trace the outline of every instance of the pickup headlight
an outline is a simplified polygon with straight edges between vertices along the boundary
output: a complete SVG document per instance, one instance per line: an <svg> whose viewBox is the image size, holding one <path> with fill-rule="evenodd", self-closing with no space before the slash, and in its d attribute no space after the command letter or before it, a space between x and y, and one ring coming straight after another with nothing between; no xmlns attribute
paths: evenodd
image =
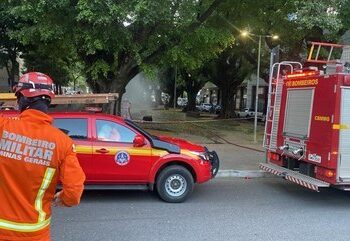
<svg viewBox="0 0 350 241"><path fill-rule="evenodd" d="M206 152L199 152L191 151L192 154L199 156L202 160L207 161L211 160L210 159L209 154Z"/></svg>

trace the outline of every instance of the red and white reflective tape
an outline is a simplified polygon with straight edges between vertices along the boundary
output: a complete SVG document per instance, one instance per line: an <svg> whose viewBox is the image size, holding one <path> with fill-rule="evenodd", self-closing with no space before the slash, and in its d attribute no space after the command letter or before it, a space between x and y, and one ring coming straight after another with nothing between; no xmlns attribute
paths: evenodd
<svg viewBox="0 0 350 241"><path fill-rule="evenodd" d="M260 168L265 171L271 173L275 175L280 175L283 173L281 172L276 170L265 166L264 165L260 165Z"/></svg>
<svg viewBox="0 0 350 241"><path fill-rule="evenodd" d="M319 192L318 187L319 186L315 185L309 183L296 178L288 175L286 175L285 178L286 179L297 184L305 187L315 191Z"/></svg>
<svg viewBox="0 0 350 241"><path fill-rule="evenodd" d="M284 176L284 178L299 185L303 186L309 189L319 192L318 186L305 181L299 179L289 175L288 174L274 169L269 167L267 167L262 164L260 164L260 168L265 171L273 174L279 176Z"/></svg>

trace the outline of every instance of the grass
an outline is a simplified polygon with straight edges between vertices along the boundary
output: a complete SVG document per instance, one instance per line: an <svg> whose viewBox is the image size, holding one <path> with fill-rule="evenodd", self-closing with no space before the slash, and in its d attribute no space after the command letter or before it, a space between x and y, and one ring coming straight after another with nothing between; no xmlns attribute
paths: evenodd
<svg viewBox="0 0 350 241"><path fill-rule="evenodd" d="M169 109L171 110L152 110L151 114L154 122L142 123L140 125L152 134L161 135L167 135L184 138L192 141L220 143L226 142L222 138L226 139L232 142L236 142L254 145L253 141L254 127L254 121L252 120L224 119L226 120L215 119L215 116L208 117L208 116L196 118L194 117L189 117L184 113L179 110ZM257 139L260 146L263 138L264 124L262 123L258 123ZM184 121L196 121L194 122L182 122ZM197 122L199 120L202 122Z"/></svg>

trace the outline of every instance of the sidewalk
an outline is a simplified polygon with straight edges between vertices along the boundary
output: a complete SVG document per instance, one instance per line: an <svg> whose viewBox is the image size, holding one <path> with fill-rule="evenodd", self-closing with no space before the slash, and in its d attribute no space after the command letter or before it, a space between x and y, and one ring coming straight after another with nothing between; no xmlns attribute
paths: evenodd
<svg viewBox="0 0 350 241"><path fill-rule="evenodd" d="M265 151L262 145L262 141L258 142L255 144L250 140L246 138L246 134L241 136L231 132L227 132L225 133L216 133L224 139L218 139L214 141L210 139L200 136L188 134L180 133L182 134L173 134L172 136L183 138L191 142L197 143L207 147L211 151L216 151L219 157L220 161L220 165L218 177L258 177L266 175L264 172L260 171L259 166L259 162L265 162ZM241 147L234 145L235 144L240 145Z"/></svg>
<svg viewBox="0 0 350 241"><path fill-rule="evenodd" d="M215 150L219 156L220 162L220 170L258 170L259 168L258 166L260 162L265 162L265 153L255 151L234 146L229 144L206 144L209 150Z"/></svg>
<svg viewBox="0 0 350 241"><path fill-rule="evenodd" d="M161 128L157 130L160 125L155 127L153 125L152 133L158 135L170 135L170 136L182 138L191 142L200 144L207 147L211 151L216 151L220 160L220 166L218 176L226 177L229 176L246 177L265 176L265 172L262 172L259 168L259 162L265 162L265 151L263 147L263 141L264 123L258 123L257 136L257 142L254 144L253 127L253 122L225 122L218 120L218 122L211 122L211 125L206 125L202 123L194 123L190 126L181 125L181 121L179 121L178 129L174 129L171 127L175 124L170 124L169 126L163 125L163 129L169 129L168 133ZM173 121L180 120L188 120L184 113L178 112L166 112L164 111L159 113L153 113L154 121L165 121L169 120ZM198 129L192 133L190 127Z"/></svg>
<svg viewBox="0 0 350 241"><path fill-rule="evenodd" d="M220 165L219 172L217 177L265 177L267 174L259 169L259 162L265 162L265 153L255 151L238 147L228 144L207 144L206 146L211 150L215 150L219 157L220 161Z"/></svg>
<svg viewBox="0 0 350 241"><path fill-rule="evenodd" d="M210 151L215 150L218 155L221 162L220 165L220 170L259 170L258 166L260 162L265 162L265 150L262 146L262 136L258 135L257 143L253 143L253 134L249 135L230 131L223 131L215 130L215 134L219 137L214 137L209 139L205 137L196 135L184 134L177 134L177 136L185 139L192 142L207 146Z"/></svg>

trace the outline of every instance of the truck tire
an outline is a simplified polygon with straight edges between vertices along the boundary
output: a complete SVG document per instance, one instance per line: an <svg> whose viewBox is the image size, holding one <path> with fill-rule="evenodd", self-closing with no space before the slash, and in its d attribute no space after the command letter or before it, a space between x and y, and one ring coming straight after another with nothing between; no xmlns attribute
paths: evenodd
<svg viewBox="0 0 350 241"><path fill-rule="evenodd" d="M156 189L160 198L166 202L175 203L179 203L185 201L193 191L194 183L193 177L191 173L185 168L181 166L177 165L173 165L167 167L161 171L156 181Z"/></svg>

